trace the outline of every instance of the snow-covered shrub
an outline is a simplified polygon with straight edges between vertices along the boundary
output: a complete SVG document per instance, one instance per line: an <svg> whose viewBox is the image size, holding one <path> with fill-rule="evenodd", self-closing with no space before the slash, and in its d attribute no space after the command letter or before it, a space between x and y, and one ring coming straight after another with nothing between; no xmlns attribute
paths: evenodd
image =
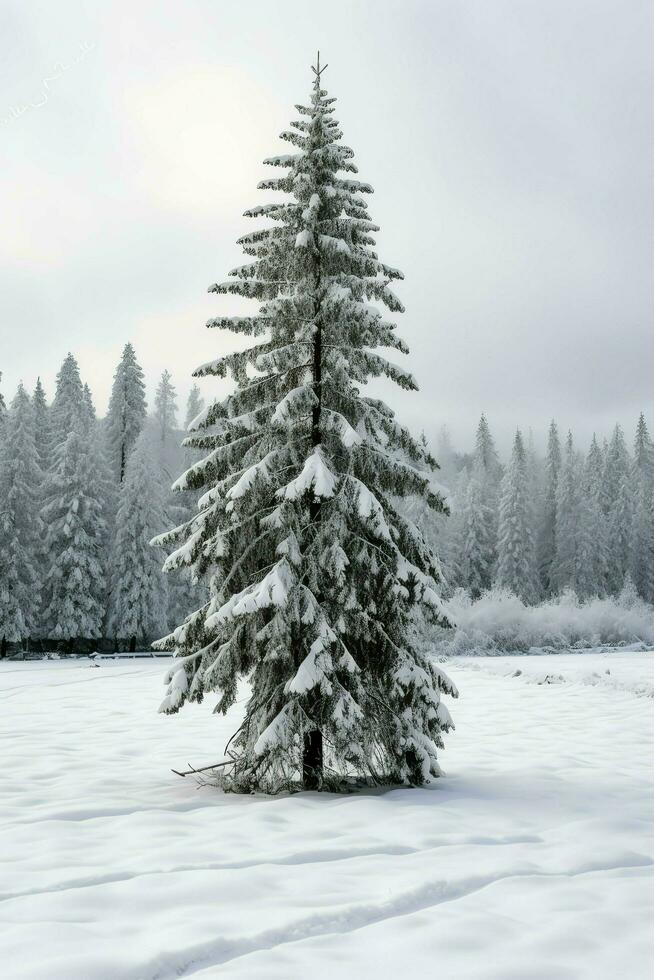
<svg viewBox="0 0 654 980"><path fill-rule="evenodd" d="M510 652L528 652L531 648L576 649L605 645L618 645L637 642L654 644L654 609L627 590L617 597L580 601L574 592L568 590L559 597L534 606L525 605L521 599L508 590L494 588L474 601L464 589L457 590L448 604L448 611L456 626L456 631L443 631L436 640L439 652L453 655L471 653L492 655Z"/></svg>

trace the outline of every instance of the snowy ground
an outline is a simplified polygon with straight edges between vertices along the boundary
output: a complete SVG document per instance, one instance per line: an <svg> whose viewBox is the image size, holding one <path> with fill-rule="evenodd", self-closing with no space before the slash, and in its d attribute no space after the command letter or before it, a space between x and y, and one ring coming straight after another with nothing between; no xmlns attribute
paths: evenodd
<svg viewBox="0 0 654 980"><path fill-rule="evenodd" d="M179 976L326 980L330 977L548 980L650 977L654 952L654 654L614 653L539 657L465 658L448 667L462 692L451 708L458 726L441 758L448 775L432 788L343 797L314 794L275 799L226 796L170 774L169 767L215 762L235 721L210 717L210 706L190 707L174 718L157 715L164 661L0 664L3 760L0 850L0 957L3 980L165 980Z"/></svg>

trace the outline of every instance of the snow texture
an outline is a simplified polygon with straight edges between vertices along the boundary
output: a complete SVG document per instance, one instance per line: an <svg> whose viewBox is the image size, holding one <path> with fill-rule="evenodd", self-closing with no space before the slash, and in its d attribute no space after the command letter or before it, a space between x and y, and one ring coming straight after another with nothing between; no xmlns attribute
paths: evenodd
<svg viewBox="0 0 654 980"><path fill-rule="evenodd" d="M654 654L612 653L452 661L446 667L461 689L456 730L448 742L447 775L427 788L368 792L347 796L310 793L279 797L235 796L173 776L168 769L215 762L243 707L244 689L226 719L211 714L211 705L190 705L183 716L164 717L155 713L160 662L104 661L98 668L81 661L0 664L4 738L0 942L3 980L170 980L182 976L236 980L326 980L335 976L371 980L436 976L453 980L608 980L650 977L654 945L651 928L654 911L654 701L629 689L634 678L654 686ZM536 682L543 672L562 677L556 684ZM197 745L215 747L198 758ZM595 673L607 682L585 683Z"/></svg>

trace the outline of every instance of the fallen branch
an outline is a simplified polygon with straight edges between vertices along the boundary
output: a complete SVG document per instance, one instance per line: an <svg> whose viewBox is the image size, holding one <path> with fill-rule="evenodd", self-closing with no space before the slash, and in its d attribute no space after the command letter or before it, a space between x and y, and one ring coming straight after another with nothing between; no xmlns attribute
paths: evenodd
<svg viewBox="0 0 654 980"><path fill-rule="evenodd" d="M189 765L189 770L181 772L171 768L171 771L181 777L206 771L233 764L233 760L227 760L211 765L205 767L197 768L192 767L190 763L186 763Z"/></svg>

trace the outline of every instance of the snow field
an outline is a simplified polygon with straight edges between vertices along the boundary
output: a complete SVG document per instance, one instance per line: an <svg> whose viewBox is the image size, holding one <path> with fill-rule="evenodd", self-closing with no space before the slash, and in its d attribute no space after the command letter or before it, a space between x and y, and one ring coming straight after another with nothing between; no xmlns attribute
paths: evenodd
<svg viewBox="0 0 654 980"><path fill-rule="evenodd" d="M0 946L5 980L162 980L181 976L247 978L368 978L423 977L519 980L650 976L654 942L651 925L654 909L654 697L654 654L618 653L563 656L464 658L446 666L462 694L451 710L458 727L440 757L448 776L426 790L397 790L348 796L309 794L278 798L229 796L170 774L170 768L217 761L244 705L237 704L230 717L211 716L212 704L189 706L178 716L157 715L164 661L0 663L4 781L1 805Z"/></svg>

